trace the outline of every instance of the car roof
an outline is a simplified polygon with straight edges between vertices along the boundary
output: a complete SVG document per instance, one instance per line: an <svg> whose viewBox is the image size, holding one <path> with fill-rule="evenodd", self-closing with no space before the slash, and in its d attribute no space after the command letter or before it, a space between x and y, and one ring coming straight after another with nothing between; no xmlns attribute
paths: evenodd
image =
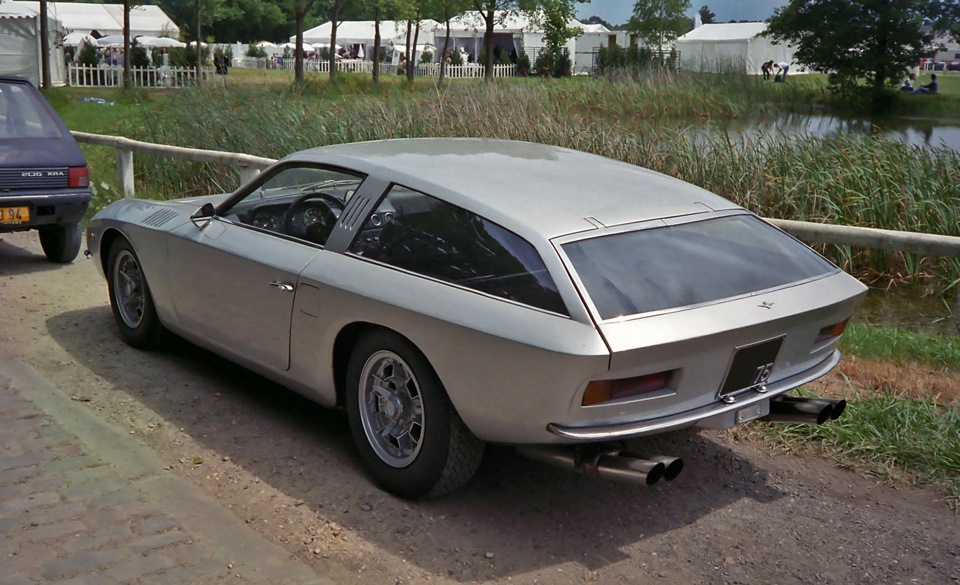
<svg viewBox="0 0 960 585"><path fill-rule="evenodd" d="M601 227L738 207L731 202L696 186L638 166L574 150L529 142L468 138L423 138L390 140L334 145L299 152L286 157L283 161L313 161L345 167L437 196L515 231L530 232L549 238Z"/></svg>

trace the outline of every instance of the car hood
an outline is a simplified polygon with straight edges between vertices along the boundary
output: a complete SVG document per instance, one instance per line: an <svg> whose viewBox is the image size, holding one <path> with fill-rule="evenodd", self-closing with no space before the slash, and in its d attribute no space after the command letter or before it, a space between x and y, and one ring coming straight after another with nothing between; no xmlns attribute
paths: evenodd
<svg viewBox="0 0 960 585"><path fill-rule="evenodd" d="M56 138L32 138L0 139L0 168L49 167L81 167L87 165L84 155L69 133L66 137Z"/></svg>

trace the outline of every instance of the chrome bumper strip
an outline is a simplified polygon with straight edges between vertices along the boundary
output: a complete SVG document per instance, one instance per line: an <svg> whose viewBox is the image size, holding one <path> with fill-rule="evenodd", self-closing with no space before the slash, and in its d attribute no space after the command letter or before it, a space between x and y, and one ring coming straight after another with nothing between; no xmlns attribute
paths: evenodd
<svg viewBox="0 0 960 585"><path fill-rule="evenodd" d="M839 363L841 356L840 352L835 350L824 360L815 366L791 377L768 385L766 391L762 393L752 390L737 394L735 402L730 403L716 402L704 407L672 416L656 419L599 426L581 427L564 426L553 423L547 424L547 431L564 439L580 441L598 441L630 438L689 427L704 419L741 409L785 392L821 377L829 372Z"/></svg>

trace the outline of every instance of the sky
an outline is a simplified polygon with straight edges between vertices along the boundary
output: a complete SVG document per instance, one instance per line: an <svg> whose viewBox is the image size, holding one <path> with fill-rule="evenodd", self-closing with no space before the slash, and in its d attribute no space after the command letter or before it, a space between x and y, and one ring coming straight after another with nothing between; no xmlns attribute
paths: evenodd
<svg viewBox="0 0 960 585"><path fill-rule="evenodd" d="M789 0L691 0L691 9L687 12L691 19L701 6L706 5L716 14L716 22L723 23L733 20L750 20L761 21L766 19L772 15L775 8L786 4ZM630 17L635 0L593 0L589 3L579 4L577 14L578 18L587 18L594 15L599 16L611 24L617 25L625 23Z"/></svg>

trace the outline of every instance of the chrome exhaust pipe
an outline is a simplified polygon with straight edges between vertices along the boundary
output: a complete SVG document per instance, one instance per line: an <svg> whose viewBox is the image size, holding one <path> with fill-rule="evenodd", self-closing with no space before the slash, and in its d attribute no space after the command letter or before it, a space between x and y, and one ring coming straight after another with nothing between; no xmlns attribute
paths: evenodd
<svg viewBox="0 0 960 585"><path fill-rule="evenodd" d="M653 485L663 478L673 479L682 470L683 462L680 458L660 456L648 458L631 451L623 451L617 448L597 451L583 447L568 447L527 445L515 447L519 453L529 458L568 469L584 475L639 485Z"/></svg>
<svg viewBox="0 0 960 585"><path fill-rule="evenodd" d="M804 398L792 396L780 396L783 400L791 402L796 402L804 400L817 404L831 405L830 420L837 420L842 414L846 407L846 401L842 399L812 398Z"/></svg>
<svg viewBox="0 0 960 585"><path fill-rule="evenodd" d="M664 464L664 470L662 478L667 481L672 481L680 474L684 467L684 463L682 459L678 457L660 455L652 456L645 456L639 453L632 451L621 451L620 456L636 459L643 459Z"/></svg>
<svg viewBox="0 0 960 585"><path fill-rule="evenodd" d="M831 418L833 411L833 406L830 402L802 397L792 397L778 396L770 399L770 413L763 419L769 421L814 424L822 424Z"/></svg>

